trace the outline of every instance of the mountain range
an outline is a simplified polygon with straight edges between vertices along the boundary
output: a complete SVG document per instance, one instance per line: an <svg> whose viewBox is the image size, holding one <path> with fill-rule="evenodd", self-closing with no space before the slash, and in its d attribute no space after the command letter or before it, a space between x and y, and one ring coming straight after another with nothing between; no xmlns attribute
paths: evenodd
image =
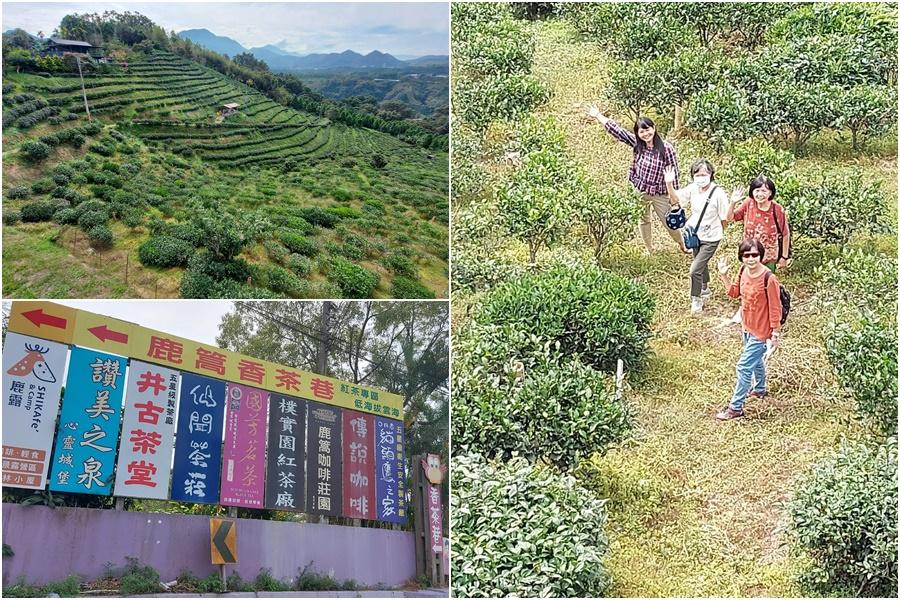
<svg viewBox="0 0 900 600"><path fill-rule="evenodd" d="M291 52L272 44L254 48L246 48L233 39L215 34L206 29L193 29L180 32L178 36L219 54L223 54L231 58L238 54L248 52L258 59L264 61L271 70L353 70L420 67L429 66L441 66L449 64L449 57L433 55L419 57L408 60L401 60L389 54L375 50L365 55L349 50L339 53L318 53L303 55Z"/></svg>

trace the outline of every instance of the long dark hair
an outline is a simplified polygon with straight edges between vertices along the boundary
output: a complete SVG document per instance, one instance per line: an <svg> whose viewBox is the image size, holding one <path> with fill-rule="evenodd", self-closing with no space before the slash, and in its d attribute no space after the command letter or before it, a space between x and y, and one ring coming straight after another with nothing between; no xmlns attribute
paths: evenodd
<svg viewBox="0 0 900 600"><path fill-rule="evenodd" d="M663 141L655 127L653 120L645 116L640 116L635 123L633 131L635 139L634 151L635 157L648 150L646 143L638 137L638 133L640 129L654 128L654 136L652 142L652 152L661 157L665 157L665 147Z"/></svg>

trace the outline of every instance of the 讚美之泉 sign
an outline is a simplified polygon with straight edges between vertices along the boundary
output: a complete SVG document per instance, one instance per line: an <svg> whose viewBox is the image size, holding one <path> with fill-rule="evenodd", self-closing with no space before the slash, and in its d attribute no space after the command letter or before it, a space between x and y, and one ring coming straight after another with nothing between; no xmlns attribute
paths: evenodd
<svg viewBox="0 0 900 600"><path fill-rule="evenodd" d="M67 345L8 332L3 349L3 364L2 451L2 484L6 486L33 489L43 489L45 485L63 378L68 349Z"/></svg>
<svg viewBox="0 0 900 600"><path fill-rule="evenodd" d="M405 523L407 516L404 461L403 457L404 437L402 422L375 416L375 423L376 493L376 519L396 523Z"/></svg>
<svg viewBox="0 0 900 600"><path fill-rule="evenodd" d="M270 395L269 410L268 451L266 473L266 508L280 510L303 511L305 507L304 478L304 471L306 416L306 400L274 393Z"/></svg>
<svg viewBox="0 0 900 600"><path fill-rule="evenodd" d="M120 496L155 499L167 499L169 490L169 479L174 442L176 401L178 397L179 372L174 370L138 361L131 361L124 402L125 404L114 494Z"/></svg>
<svg viewBox="0 0 900 600"><path fill-rule="evenodd" d="M374 417L361 412L342 410L343 424L342 440L343 444L343 516L352 518L375 519L375 490Z"/></svg>
<svg viewBox="0 0 900 600"><path fill-rule="evenodd" d="M307 513L336 516L341 515L342 503L341 452L341 409L310 401L308 405L307 432Z"/></svg>
<svg viewBox="0 0 900 600"><path fill-rule="evenodd" d="M178 410L177 437L172 477L171 499L176 501L214 504L218 503L222 447L222 437L226 386L225 382L192 374L182 373L180 396Z"/></svg>
<svg viewBox="0 0 900 600"><path fill-rule="evenodd" d="M53 468L49 483L51 491L73 492L108 496L112 493L110 481L114 469L126 369L126 359L101 352L75 347L71 353L53 460Z"/></svg>
<svg viewBox="0 0 900 600"><path fill-rule="evenodd" d="M268 392L255 388L229 383L226 394L225 437L224 444L220 503L224 505L260 508L264 505L265 450L268 401Z"/></svg>

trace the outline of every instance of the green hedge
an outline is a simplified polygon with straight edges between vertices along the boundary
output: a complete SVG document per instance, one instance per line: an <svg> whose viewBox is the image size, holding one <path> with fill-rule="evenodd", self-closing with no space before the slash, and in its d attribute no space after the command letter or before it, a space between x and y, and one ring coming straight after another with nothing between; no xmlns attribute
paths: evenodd
<svg viewBox="0 0 900 600"><path fill-rule="evenodd" d="M338 286L346 298L361 299L371 298L373 293L379 282L379 275L363 267L341 258L333 258L329 265L328 270L329 279Z"/></svg>
<svg viewBox="0 0 900 600"><path fill-rule="evenodd" d="M143 243L139 248L138 254L140 262L145 265L164 268L178 266L186 266L194 251L194 246L189 242L166 235L152 237Z"/></svg>
<svg viewBox="0 0 900 600"><path fill-rule="evenodd" d="M452 482L450 500L450 517L453 534L452 573L452 594L457 597L603 597L609 592L610 578L603 562L608 550L608 541L604 531L606 520L604 502L579 486L572 477L561 477L551 469L517 459L505 464L482 460L480 456L455 453L452 462Z"/></svg>

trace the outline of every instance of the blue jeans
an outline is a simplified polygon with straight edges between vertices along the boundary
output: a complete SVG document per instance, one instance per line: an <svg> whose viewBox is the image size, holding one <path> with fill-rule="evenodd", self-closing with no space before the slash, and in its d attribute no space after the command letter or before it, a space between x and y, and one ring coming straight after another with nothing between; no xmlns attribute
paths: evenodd
<svg viewBox="0 0 900 600"><path fill-rule="evenodd" d="M765 394L766 377L763 359L766 349L765 342L759 340L748 332L742 332L743 349L736 367L737 381L734 393L730 402L730 407L736 411L741 411L748 395L751 390L761 394Z"/></svg>

